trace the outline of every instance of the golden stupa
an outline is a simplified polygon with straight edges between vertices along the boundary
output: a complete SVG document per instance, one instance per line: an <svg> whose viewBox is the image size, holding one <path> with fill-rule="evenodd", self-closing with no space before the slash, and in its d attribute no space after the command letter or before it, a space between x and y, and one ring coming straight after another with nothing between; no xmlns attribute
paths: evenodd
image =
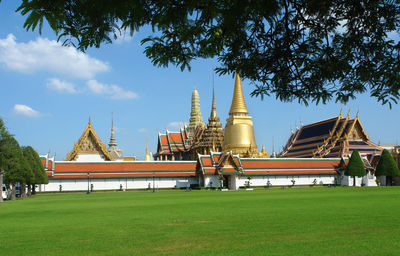
<svg viewBox="0 0 400 256"><path fill-rule="evenodd" d="M256 145L253 126L252 118L248 115L248 111L244 100L241 82L239 74L236 74L235 81L233 97L228 119L225 128L224 132L224 136L223 151L226 152L232 151L233 154L238 154L242 157L258 157L259 152Z"/></svg>

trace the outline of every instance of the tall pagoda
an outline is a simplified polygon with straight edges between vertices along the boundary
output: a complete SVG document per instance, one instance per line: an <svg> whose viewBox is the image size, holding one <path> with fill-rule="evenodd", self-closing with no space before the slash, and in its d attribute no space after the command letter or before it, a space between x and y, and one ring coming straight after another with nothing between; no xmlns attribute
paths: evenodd
<svg viewBox="0 0 400 256"><path fill-rule="evenodd" d="M223 151L228 152L232 151L233 154L238 154L242 157L258 157L259 153L256 145L253 126L252 118L248 115L248 111L245 102L243 94L241 82L239 74L236 74L235 81L233 97L228 119L225 127L224 136Z"/></svg>
<svg viewBox="0 0 400 256"><path fill-rule="evenodd" d="M191 111L190 116L189 123L186 129L187 133L187 138L185 142L189 147L192 144L195 137L198 136L199 131L203 130L205 126L203 122L201 113L200 108L200 101L199 94L195 86L194 89L192 93L191 106Z"/></svg>
<svg viewBox="0 0 400 256"><path fill-rule="evenodd" d="M213 80L213 89L212 104L210 116L208 119L208 123L206 129L200 130L200 134L197 134L191 148L192 155L203 154L209 154L212 152L220 152L222 151L224 136L224 132L219 118L217 114L215 98L214 77Z"/></svg>

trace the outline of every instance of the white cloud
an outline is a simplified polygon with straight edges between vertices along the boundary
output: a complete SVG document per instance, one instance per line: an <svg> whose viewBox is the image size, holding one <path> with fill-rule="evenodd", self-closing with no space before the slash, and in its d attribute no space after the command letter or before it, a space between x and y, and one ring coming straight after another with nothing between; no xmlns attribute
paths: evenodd
<svg viewBox="0 0 400 256"><path fill-rule="evenodd" d="M64 92L72 94L77 93L77 91L74 84L68 82L64 80L62 81L56 78L50 78L52 79L48 79L46 86L48 89L62 93Z"/></svg>
<svg viewBox="0 0 400 256"><path fill-rule="evenodd" d="M147 129L145 128L142 128L138 129L138 132L141 133L146 133L147 131Z"/></svg>
<svg viewBox="0 0 400 256"><path fill-rule="evenodd" d="M15 104L13 110L14 114L23 116L32 117L39 117L43 115L39 112L26 105L19 104Z"/></svg>
<svg viewBox="0 0 400 256"><path fill-rule="evenodd" d="M97 81L92 79L92 80L87 81L86 86L87 84L87 89L91 92L98 95L104 95L108 96L112 99L133 99L138 98L138 96L135 92L125 90L120 87L116 85L109 85L100 83Z"/></svg>
<svg viewBox="0 0 400 256"><path fill-rule="evenodd" d="M12 34L10 34L4 39L0 39L0 63L2 63L5 68L15 71L25 73L33 73L37 71L45 71L74 78L85 79L92 79L98 73L108 71L110 68L108 64L100 60L91 57L87 54L80 52L73 47L62 46L59 42L45 38L38 38L34 41L30 41L26 43L20 43L16 41L16 37Z"/></svg>
<svg viewBox="0 0 400 256"><path fill-rule="evenodd" d="M180 130L178 129L183 128L184 124L183 122L172 122L168 124L167 127L168 128L172 130Z"/></svg>

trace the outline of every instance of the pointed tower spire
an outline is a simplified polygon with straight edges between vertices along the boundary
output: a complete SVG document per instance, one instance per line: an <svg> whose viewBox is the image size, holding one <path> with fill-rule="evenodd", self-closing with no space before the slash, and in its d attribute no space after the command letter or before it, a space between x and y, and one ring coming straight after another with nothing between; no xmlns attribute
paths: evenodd
<svg viewBox="0 0 400 256"><path fill-rule="evenodd" d="M191 111L190 115L189 126L196 126L203 123L203 122L200 109L200 103L199 94L196 88L196 86L194 86L194 89L192 93L191 106Z"/></svg>
<svg viewBox="0 0 400 256"><path fill-rule="evenodd" d="M217 114L216 108L215 97L215 91L214 76L214 71L213 73L213 90L212 105L211 112L209 120L212 119L214 119L218 117Z"/></svg>
<svg viewBox="0 0 400 256"><path fill-rule="evenodd" d="M146 134L146 150L145 161L151 161L151 157L149 153L148 146L148 134Z"/></svg>
<svg viewBox="0 0 400 256"><path fill-rule="evenodd" d="M257 157L259 154L255 141L253 124L251 116L248 116L248 111L245 103L239 74L236 74L235 81L232 103L227 121L224 132L224 138L223 151L228 152L232 151L234 154L238 154L242 157Z"/></svg>
<svg viewBox="0 0 400 256"><path fill-rule="evenodd" d="M215 93L214 72L213 75L213 94L211 111L207 126L203 131L201 136L198 142L193 145L192 150L199 154L206 154L217 151L222 151L223 142L223 138L224 132L222 128L222 125L216 111Z"/></svg>
<svg viewBox="0 0 400 256"><path fill-rule="evenodd" d="M115 134L113 122L113 112L112 114L112 120L111 133L110 140L108 146L108 151L111 152L115 159L123 159L123 150L122 150L118 148L115 136Z"/></svg>
<svg viewBox="0 0 400 256"><path fill-rule="evenodd" d="M234 115L232 114L238 113L247 115L248 113L243 94L241 82L240 77L238 73L236 73L235 81L233 99L232 97L232 102L230 110L229 115Z"/></svg>
<svg viewBox="0 0 400 256"><path fill-rule="evenodd" d="M265 147L264 141L263 143L261 153L265 153L266 152Z"/></svg>
<svg viewBox="0 0 400 256"><path fill-rule="evenodd" d="M191 106L191 111L190 116L189 123L187 127L187 134L188 138L185 142L189 147L192 143L196 132L197 127L204 127L204 125L201 114L200 107L200 103L199 94L195 86L194 85L194 89L192 93Z"/></svg>
<svg viewBox="0 0 400 256"><path fill-rule="evenodd" d="M114 129L113 122L113 112L112 114L112 120L111 133L110 140L109 145L108 143L110 149L114 147L117 147L117 143L116 142Z"/></svg>
<svg viewBox="0 0 400 256"><path fill-rule="evenodd" d="M91 118L89 113L89 119L88 124L91 125Z"/></svg>

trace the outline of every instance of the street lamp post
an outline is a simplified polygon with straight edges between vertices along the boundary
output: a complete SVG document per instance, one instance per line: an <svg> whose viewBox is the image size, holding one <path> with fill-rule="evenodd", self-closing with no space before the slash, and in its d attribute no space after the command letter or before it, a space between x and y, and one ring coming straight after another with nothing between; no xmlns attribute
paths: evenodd
<svg viewBox="0 0 400 256"><path fill-rule="evenodd" d="M87 194L90 194L90 189L89 185L90 181L90 174L88 171L87 175L88 179L88 185Z"/></svg>
<svg viewBox="0 0 400 256"><path fill-rule="evenodd" d="M155 173L153 170L153 194L155 191Z"/></svg>

